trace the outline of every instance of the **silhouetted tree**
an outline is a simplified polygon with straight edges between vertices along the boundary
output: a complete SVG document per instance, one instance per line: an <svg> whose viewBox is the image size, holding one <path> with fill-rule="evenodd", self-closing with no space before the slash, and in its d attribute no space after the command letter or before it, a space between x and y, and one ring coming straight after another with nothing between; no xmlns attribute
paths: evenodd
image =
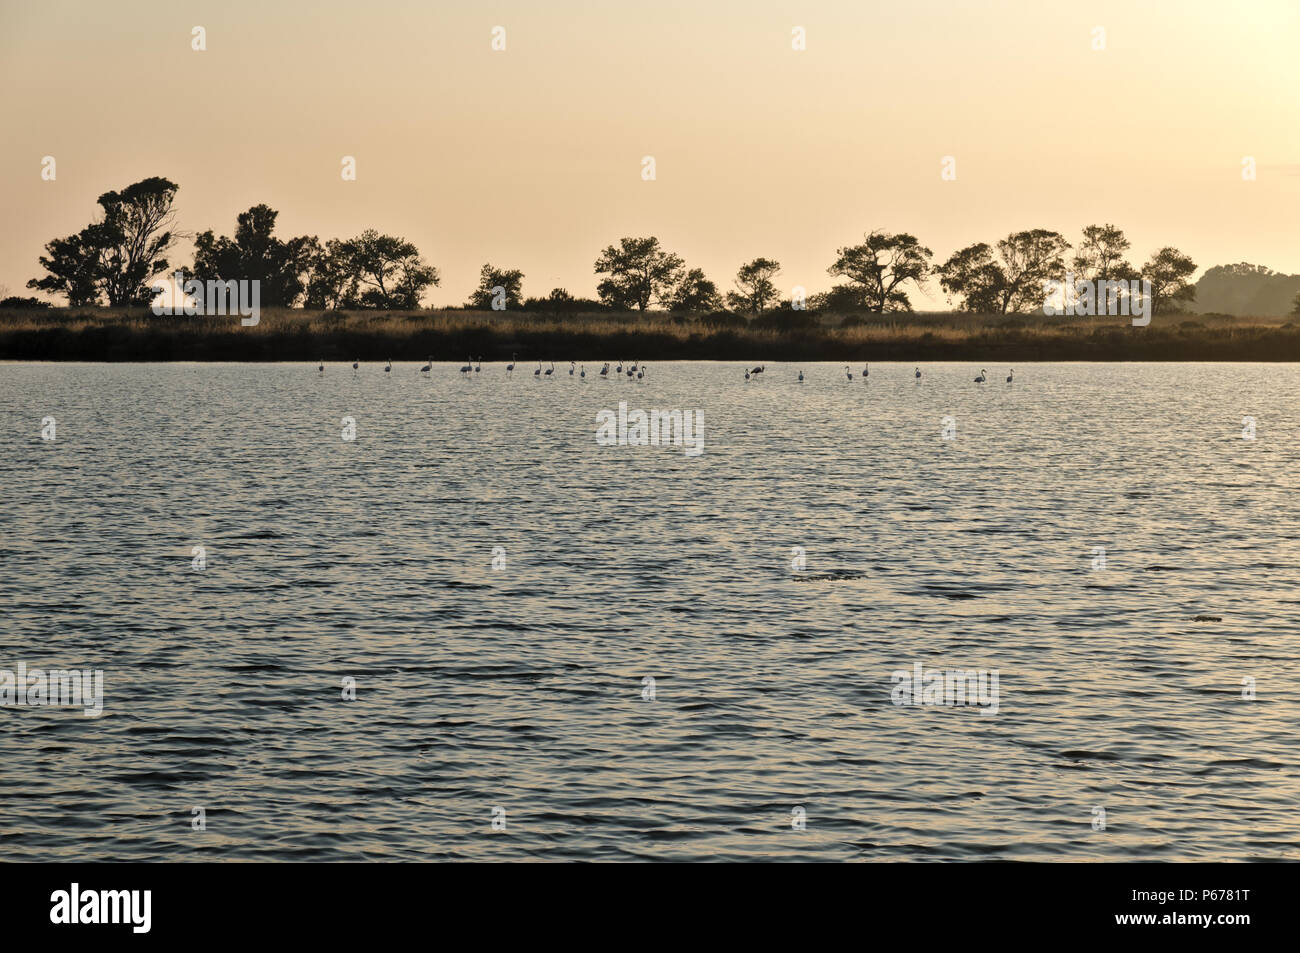
<svg viewBox="0 0 1300 953"><path fill-rule="evenodd" d="M1044 280L1064 280L1065 271L1064 256L1070 245L1059 233L1041 228L1014 233L997 243L996 250L984 243L969 246L953 254L936 272L944 291L963 299L963 310L979 313L1025 312L1041 308L1044 303Z"/></svg>
<svg viewBox="0 0 1300 953"><path fill-rule="evenodd" d="M735 279L736 290L727 294L728 307L738 311L747 311L755 315L762 313L770 304L779 298L779 293L771 278L780 272L780 265L777 261L760 257L740 266Z"/></svg>
<svg viewBox="0 0 1300 953"><path fill-rule="evenodd" d="M1195 272L1196 266L1190 257L1171 247L1165 247L1153 254L1142 270L1142 277L1151 282L1151 314L1166 314L1176 310L1180 302L1195 300L1196 288L1187 280Z"/></svg>
<svg viewBox="0 0 1300 953"><path fill-rule="evenodd" d="M706 278L702 270L697 268L685 272L673 288L666 301L667 306L673 311L692 313L703 313L717 309L722 303L715 283Z"/></svg>
<svg viewBox="0 0 1300 953"><path fill-rule="evenodd" d="M503 296L506 307L512 309L521 307L523 301L522 288L523 272L518 270L506 270L493 268L490 263L482 266L479 285L465 306L482 310L491 310L497 287L503 289Z"/></svg>
<svg viewBox="0 0 1300 953"><path fill-rule="evenodd" d="M320 248L315 237L298 237L285 242L273 237L278 212L261 203L238 215L235 238L215 237L211 229L195 237L195 254L192 276L201 282L212 280L255 280L260 282L260 303L264 306L292 306L302 294L312 255Z"/></svg>
<svg viewBox="0 0 1300 953"><path fill-rule="evenodd" d="M173 202L179 186L162 177L150 177L121 190L103 193L97 201L102 211L102 220L67 238L51 240L39 260L48 275L26 282L29 288L68 296L70 306L98 303L102 294L110 306L147 305L154 297L151 280L169 269L165 254L175 240Z"/></svg>
<svg viewBox="0 0 1300 953"><path fill-rule="evenodd" d="M865 308L876 313L896 310L911 311L910 298L901 288L907 281L922 285L930 272L931 249L921 246L914 236L905 233L893 234L877 230L867 234L863 243L837 249L837 259L827 271L832 277L846 277L858 289Z"/></svg>
<svg viewBox="0 0 1300 953"><path fill-rule="evenodd" d="M362 307L410 310L419 308L422 295L429 286L438 286L440 279L437 269L422 260L415 245L398 237L379 234L376 230L369 229L356 238L341 242L330 241L324 249L325 261L317 260L312 273L319 269L326 278L322 279L327 301L332 290L334 277L341 272L342 276L341 304L346 307Z"/></svg>
<svg viewBox="0 0 1300 953"><path fill-rule="evenodd" d="M595 263L595 273L607 275L598 285L598 293L601 300L612 307L629 309L635 307L643 313L653 303L662 301L680 280L684 261L677 255L664 251L655 237L621 239L619 246L608 246Z"/></svg>

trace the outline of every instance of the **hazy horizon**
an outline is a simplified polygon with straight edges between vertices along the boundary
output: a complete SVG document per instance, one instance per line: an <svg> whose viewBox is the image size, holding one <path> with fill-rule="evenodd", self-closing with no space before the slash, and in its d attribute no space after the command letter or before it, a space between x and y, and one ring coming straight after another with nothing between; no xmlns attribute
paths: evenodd
<svg viewBox="0 0 1300 953"><path fill-rule="evenodd" d="M485 262L525 272L524 294L540 297L559 285L584 298L596 292L592 265L601 248L623 236L652 234L727 290L740 263L761 255L780 260L779 288L829 289L833 252L873 228L911 232L941 261L960 247L1031 227L1052 228L1077 243L1082 226L1109 221L1126 230L1135 264L1166 244L1190 254L1199 269L1243 261L1300 274L1300 129L1288 121L1300 105L1300 5L1262 0L1224 14L1209 2L1093 3L1082 12L1011 0L981 9L948 10L941 4L719 3L706 10L681 1L615 9L574 2L432 7L415 3L167 4L139 1L88 10L61 1L0 12L0 75L10 92L0 109L9 147L0 156L8 227L0 232L0 284L23 296L47 240L75 232L95 217L97 195L155 174L178 182L178 225L185 232L233 233L237 214L260 202L279 210L279 236L351 237L370 227L411 240L443 276L426 305L464 304ZM918 311L948 308L943 292L934 283L911 299ZM356 156L357 181L339 177L345 155ZM939 177L943 156L956 158L957 181ZM57 180L41 181L45 155L57 161ZM506 27L506 50L490 48L494 26ZM1255 157L1258 179L1242 181L1244 156ZM655 156L657 179L643 182L641 161ZM192 260L188 240L170 256L174 266ZM206 30L206 51L190 49L195 25ZM807 50L791 49L794 27L806 29ZM1091 49L1097 26L1105 28L1106 50Z"/></svg>

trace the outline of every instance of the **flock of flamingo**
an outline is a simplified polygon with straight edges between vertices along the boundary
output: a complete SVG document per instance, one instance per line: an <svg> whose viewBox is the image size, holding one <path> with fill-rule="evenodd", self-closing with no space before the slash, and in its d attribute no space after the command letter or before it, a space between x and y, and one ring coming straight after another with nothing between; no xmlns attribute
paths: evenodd
<svg viewBox="0 0 1300 953"><path fill-rule="evenodd" d="M625 374L628 379L644 380L646 367L638 362L628 362L626 371L622 360L611 370L611 362L605 362L598 374L603 380L611 377L620 378ZM459 369L460 375L468 377L482 372L482 357L476 360L469 358ZM585 366L571 360L567 376L576 376L584 380L587 376ZM538 366L533 372L534 378L551 377L555 371L554 361L550 361L550 368L543 369L542 362L538 360ZM766 370L764 365L745 370L744 378L747 382L759 377ZM981 369L979 375L973 379L974 383L981 384L988 381L987 370ZM505 368L507 376L512 376L516 366L516 355L512 354L511 362ZM420 368L420 373L430 373L434 364L431 355L425 365ZM860 377L864 382L869 379L869 364L864 364ZM855 374L847 364L844 369L848 381L852 382ZM803 383L805 379L804 371L799 369L796 383ZM914 378L919 382L922 377L922 371L918 366L914 372ZM1014 371L1010 369L1005 383L1013 383ZM384 368L385 373L392 372L392 363L390 358ZM359 359L351 363L354 372L360 369ZM326 368L322 359L318 367L318 372L323 374Z"/></svg>

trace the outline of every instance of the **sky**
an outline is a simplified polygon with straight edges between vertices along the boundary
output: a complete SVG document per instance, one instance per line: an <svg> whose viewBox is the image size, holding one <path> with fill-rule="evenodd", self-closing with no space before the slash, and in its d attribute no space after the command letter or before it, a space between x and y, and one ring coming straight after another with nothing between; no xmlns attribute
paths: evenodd
<svg viewBox="0 0 1300 953"><path fill-rule="evenodd" d="M1205 267L1242 261L1300 273L1300 3L1295 0L1009 0L885 3L868 0L656 0L640 2L238 0L0 1L0 285L25 296L45 242L90 223L98 194L156 174L176 181L179 229L233 234L236 214L260 202L279 209L278 234L348 238L370 227L412 240L443 277L425 304L462 304L485 263L524 271L524 294L541 296L560 285L577 296L594 296L596 256L622 236L652 235L728 290L739 265L760 255L782 262L778 287L826 290L835 250L873 229L913 233L941 261L958 248L1027 228L1053 228L1075 243L1086 224L1111 222L1126 230L1136 262L1171 244ZM918 310L947 308L944 292L934 285L912 296ZM343 156L355 157L356 181L341 178ZM40 177L46 155L55 157L55 180ZM192 260L188 240L172 256L177 265ZM493 50L493 27L504 27L505 50ZM654 156L655 179L643 179L643 157ZM194 27L203 27L206 50L192 49ZM956 179L942 178L944 156L954 159ZM1256 179L1242 179L1247 156L1255 159ZM795 27L804 30L806 49L793 49Z"/></svg>

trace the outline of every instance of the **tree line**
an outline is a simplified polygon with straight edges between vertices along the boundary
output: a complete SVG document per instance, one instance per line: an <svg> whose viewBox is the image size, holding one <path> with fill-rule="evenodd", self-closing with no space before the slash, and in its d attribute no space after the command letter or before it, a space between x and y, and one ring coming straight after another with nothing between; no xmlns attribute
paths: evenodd
<svg viewBox="0 0 1300 953"><path fill-rule="evenodd" d="M1127 260L1131 244L1116 225L1087 225L1077 246L1056 231L1037 229L1016 232L992 244L980 242L958 250L941 263L911 234L871 230L860 243L839 248L827 274L840 282L825 292L804 296L796 290L784 297L775 280L782 270L777 260L761 256L741 265L726 292L653 237L628 237L606 247L594 262L598 300L586 302L557 287L546 298L524 298L522 271L485 265L465 308L565 312L584 310L648 311L656 308L679 313L733 312L756 317L778 309L882 314L913 311L911 295L935 280L956 310L973 313L1026 313L1043 308L1045 282L1066 280L1067 274L1088 282L1148 280L1153 313L1165 313L1196 297L1189 280L1197 265L1175 247L1160 248L1140 267ZM178 239L174 208L177 184L156 176L98 197L98 219L74 235L49 241L39 262L46 274L28 281L27 287L67 298L69 305L147 306L157 296L156 280L172 271L203 284L209 281L259 280L262 305L322 309L359 308L415 310L429 288L441 285L439 270L423 260L413 242L370 229L347 241L304 236L282 240L274 235L278 212L262 203L238 215L233 236L217 235L210 229L195 236L193 263L173 269L168 257Z"/></svg>

